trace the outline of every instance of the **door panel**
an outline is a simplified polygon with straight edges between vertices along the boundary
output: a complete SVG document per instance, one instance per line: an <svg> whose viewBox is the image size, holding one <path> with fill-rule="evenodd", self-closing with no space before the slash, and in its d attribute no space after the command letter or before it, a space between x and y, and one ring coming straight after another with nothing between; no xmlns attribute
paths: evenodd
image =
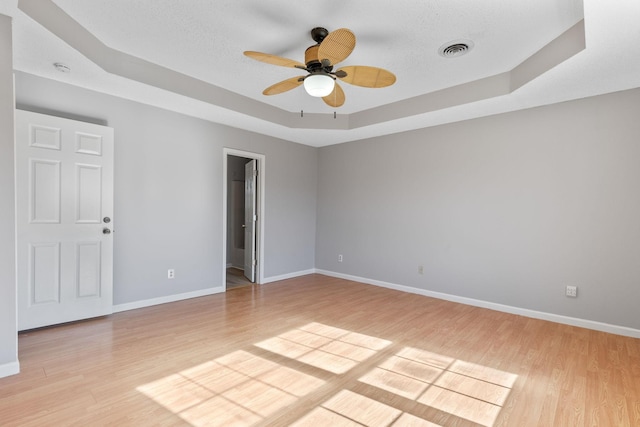
<svg viewBox="0 0 640 427"><path fill-rule="evenodd" d="M53 303L60 303L60 242L53 243L34 243L29 245L30 252L28 261L29 285L29 304L33 306L40 304Z"/></svg>
<svg viewBox="0 0 640 427"><path fill-rule="evenodd" d="M76 193L75 197L76 201L76 224L101 224L101 201L103 197L102 192L102 166L83 164L76 164Z"/></svg>
<svg viewBox="0 0 640 427"><path fill-rule="evenodd" d="M251 282L255 282L256 258L256 194L257 172L257 160L252 160L245 164L245 228L244 237L245 241L244 250L244 274Z"/></svg>
<svg viewBox="0 0 640 427"><path fill-rule="evenodd" d="M17 234L18 290L18 329L23 330L104 315L112 312L113 235L103 233L103 229L111 231L113 222L103 223L103 217L113 218L113 128L17 110L16 114Z"/></svg>
<svg viewBox="0 0 640 427"><path fill-rule="evenodd" d="M77 293L76 298L96 297L100 297L100 287L101 255L101 242L79 242L76 245Z"/></svg>
<svg viewBox="0 0 640 427"><path fill-rule="evenodd" d="M30 159L29 176L30 187L29 190L29 202L30 222L33 224L42 223L59 224L61 211L60 172L60 162L41 159Z"/></svg>

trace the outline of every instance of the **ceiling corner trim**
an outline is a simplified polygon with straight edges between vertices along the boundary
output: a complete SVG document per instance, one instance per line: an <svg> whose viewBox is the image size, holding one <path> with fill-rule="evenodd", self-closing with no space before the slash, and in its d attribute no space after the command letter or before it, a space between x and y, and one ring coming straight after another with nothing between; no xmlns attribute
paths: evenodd
<svg viewBox="0 0 640 427"><path fill-rule="evenodd" d="M286 125L289 119L289 113L280 109L233 92L228 90L111 48L105 44L50 0L19 0L18 8L53 34L78 51L88 59L109 73L181 95L277 124Z"/></svg>
<svg viewBox="0 0 640 427"><path fill-rule="evenodd" d="M18 8L53 34L107 72L134 81L151 86L290 129L327 130L347 131L419 115L510 94L586 48L584 18L511 70L429 93L351 114L314 114L292 113L190 76L114 49L105 44L51 0L18 0Z"/></svg>
<svg viewBox="0 0 640 427"><path fill-rule="evenodd" d="M511 91L514 91L540 76L556 66L582 51L586 48L585 21L583 19L542 48L511 71Z"/></svg>
<svg viewBox="0 0 640 427"><path fill-rule="evenodd" d="M384 122L427 113L509 94L535 79L585 49L586 44L584 18L550 42L510 71L418 96L353 114L350 123L352 128L368 126Z"/></svg>

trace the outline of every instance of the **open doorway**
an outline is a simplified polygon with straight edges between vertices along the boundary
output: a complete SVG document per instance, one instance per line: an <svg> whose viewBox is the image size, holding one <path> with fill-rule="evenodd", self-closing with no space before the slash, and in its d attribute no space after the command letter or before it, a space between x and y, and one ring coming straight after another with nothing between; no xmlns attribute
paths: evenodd
<svg viewBox="0 0 640 427"><path fill-rule="evenodd" d="M224 257L223 261L224 281L226 290L262 282L262 271L263 225L262 216L264 199L263 195L264 183L263 173L264 169L264 156L259 154L229 149L224 149L224 242L223 251Z"/></svg>

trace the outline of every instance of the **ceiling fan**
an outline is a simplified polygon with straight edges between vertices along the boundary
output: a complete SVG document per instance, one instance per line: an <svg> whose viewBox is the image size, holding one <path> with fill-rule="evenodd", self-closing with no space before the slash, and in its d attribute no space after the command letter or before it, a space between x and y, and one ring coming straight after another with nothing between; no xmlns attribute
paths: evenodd
<svg viewBox="0 0 640 427"><path fill-rule="evenodd" d="M334 66L348 57L354 49L356 42L355 34L347 28L338 29L329 33L325 28L317 27L311 30L311 37L317 43L305 50L305 64L289 59L269 54L252 51L245 51L244 55L259 61L280 66L297 68L309 72L306 76L290 78L270 86L263 91L263 95L275 95L291 90L303 84L306 91L312 96L321 97L326 104L333 107L341 107L345 101L345 95L340 85L336 82L336 78L353 85L370 88L379 88L389 86L396 82L396 78L394 74L382 68L367 66L345 66L333 72Z"/></svg>

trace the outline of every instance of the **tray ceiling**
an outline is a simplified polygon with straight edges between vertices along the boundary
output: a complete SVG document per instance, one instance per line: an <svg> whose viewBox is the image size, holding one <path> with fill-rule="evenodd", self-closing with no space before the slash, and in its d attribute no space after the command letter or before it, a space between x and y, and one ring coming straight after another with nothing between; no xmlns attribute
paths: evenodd
<svg viewBox="0 0 640 427"><path fill-rule="evenodd" d="M441 1L406 0L375 3L360 0L311 2L236 0L174 2L170 0L137 1L115 0L2 0L0 12L14 18L14 69L237 127L309 145L322 146L596 95L640 86L640 48L628 41L640 39L638 2L630 0L609 4L592 0L515 0L507 2ZM385 68L396 74L398 82L387 88L371 89L342 84L347 100L344 106L335 109L306 94L301 87L280 95L264 96L261 91L269 85L306 72L253 61L241 53L246 50L260 51L304 62L304 50L314 43L308 32L315 26L352 29L358 39L354 51L341 65L369 65ZM446 58L438 54L440 47L461 40L472 42L473 47L465 56ZM62 74L52 66L59 61L72 70Z"/></svg>

